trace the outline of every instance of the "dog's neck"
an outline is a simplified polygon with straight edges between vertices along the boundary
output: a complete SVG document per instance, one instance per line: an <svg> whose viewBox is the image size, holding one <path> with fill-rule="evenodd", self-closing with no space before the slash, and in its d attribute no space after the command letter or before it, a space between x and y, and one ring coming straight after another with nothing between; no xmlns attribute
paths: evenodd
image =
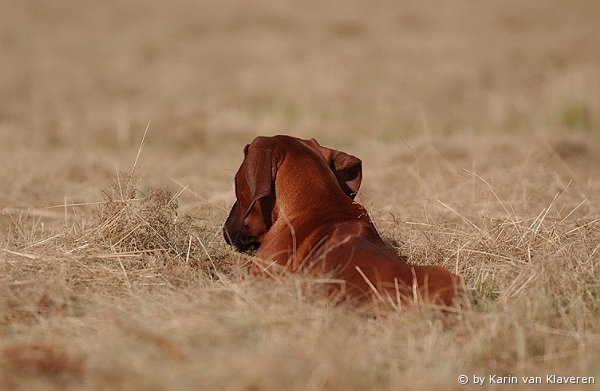
<svg viewBox="0 0 600 391"><path fill-rule="evenodd" d="M300 213L304 216L311 215L335 215L337 211L347 213L355 209L359 215L363 209L360 205L355 204L341 189L335 176L320 157L307 154L295 157L293 166L287 166L287 159L283 158L278 169L278 176L287 180L275 180L275 189L277 201L273 211L273 221L282 218L290 220ZM322 200L330 200L330 202L323 204ZM282 210L282 205L286 205L286 209ZM300 172L297 167L301 167ZM356 218L357 216L347 216Z"/></svg>

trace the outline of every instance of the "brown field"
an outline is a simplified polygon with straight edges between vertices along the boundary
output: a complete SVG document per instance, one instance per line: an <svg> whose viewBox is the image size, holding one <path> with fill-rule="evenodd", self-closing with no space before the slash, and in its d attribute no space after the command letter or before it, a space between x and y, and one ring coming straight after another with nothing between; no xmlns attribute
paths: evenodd
<svg viewBox="0 0 600 391"><path fill-rule="evenodd" d="M290 1L260 0L233 2L129 0L85 1L0 0L0 351L0 390L391 390L472 389L458 384L458 376L515 375L520 384L491 386L495 389L593 389L599 385L526 386L521 376L592 376L600 383L600 4L595 1ZM428 307L373 318L347 305L334 306L319 293L319 283L295 275L268 281L247 275L251 256L234 253L222 240L221 228L234 198L232 178L241 161L243 146L255 136L281 133L316 138L324 145L350 152L364 160L364 181L357 200L366 206L383 237L414 263L440 263L462 276L469 291L468 303L447 315Z"/></svg>

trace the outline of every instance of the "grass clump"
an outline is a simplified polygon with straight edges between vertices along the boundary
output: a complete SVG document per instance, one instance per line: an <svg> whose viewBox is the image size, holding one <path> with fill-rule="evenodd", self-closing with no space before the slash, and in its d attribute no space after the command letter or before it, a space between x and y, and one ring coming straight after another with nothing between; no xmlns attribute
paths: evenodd
<svg viewBox="0 0 600 391"><path fill-rule="evenodd" d="M92 227L91 240L97 245L120 252L139 252L160 251L176 256L183 256L192 250L188 244L190 237L194 235L192 218L188 216L180 217L177 212L178 206L177 195L173 195L168 189L152 188L146 192L139 191L139 179L130 175L124 177L117 175L111 186L104 190L104 200L97 212Z"/></svg>
<svg viewBox="0 0 600 391"><path fill-rule="evenodd" d="M137 176L117 174L102 192L103 198L90 221L75 240L75 249L69 250L77 256L78 260L96 269L104 275L107 270L111 271L109 279L120 288L126 287L128 290L162 286L175 287L203 285L239 270L236 257L227 256L220 241L214 238L220 231L220 226L206 221L204 225L198 223L195 217L185 214L180 214L178 198L181 193L176 194L167 189L152 187L146 190L141 190L141 180Z"/></svg>

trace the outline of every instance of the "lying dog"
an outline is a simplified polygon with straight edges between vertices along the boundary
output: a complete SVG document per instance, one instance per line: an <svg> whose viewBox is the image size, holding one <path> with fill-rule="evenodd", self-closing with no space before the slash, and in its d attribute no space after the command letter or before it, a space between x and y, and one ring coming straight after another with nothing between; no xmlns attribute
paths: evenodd
<svg viewBox="0 0 600 391"><path fill-rule="evenodd" d="M236 200L224 226L225 241L242 252L257 246L256 258L262 260L254 264L253 271L259 275L278 266L292 272L306 271L313 275L327 276L346 282L341 288L347 297L369 297L397 304L421 300L436 304L451 306L460 287L460 278L442 267L431 265L411 265L404 262L385 245L364 208L353 200L362 180L361 160L353 156L320 146L315 140L305 140L283 135L271 137L258 137L244 149L245 158L235 176Z"/></svg>

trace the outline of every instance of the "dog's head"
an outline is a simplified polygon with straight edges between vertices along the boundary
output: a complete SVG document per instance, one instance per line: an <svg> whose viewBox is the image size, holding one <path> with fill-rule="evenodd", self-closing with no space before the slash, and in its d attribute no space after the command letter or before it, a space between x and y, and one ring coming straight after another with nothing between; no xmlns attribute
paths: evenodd
<svg viewBox="0 0 600 391"><path fill-rule="evenodd" d="M258 247L264 234L269 230L273 223L273 210L276 204L276 195L274 189L274 184L277 176L278 166L286 151L293 148L308 148L318 153L335 176L339 186L348 197L354 199L361 183L362 177L362 164L360 159L343 152L320 146L316 140L304 140L287 136L275 136L273 137L258 137L250 144L244 148L244 159L235 176L235 188L236 200L225 223L223 232L227 243L236 247L237 251L245 251L253 247ZM302 170L302 166L296 169Z"/></svg>

